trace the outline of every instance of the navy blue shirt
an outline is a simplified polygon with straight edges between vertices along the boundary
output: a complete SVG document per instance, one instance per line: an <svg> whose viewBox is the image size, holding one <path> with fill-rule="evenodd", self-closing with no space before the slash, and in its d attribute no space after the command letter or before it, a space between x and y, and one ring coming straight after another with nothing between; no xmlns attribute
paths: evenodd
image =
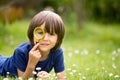
<svg viewBox="0 0 120 80"><path fill-rule="evenodd" d="M29 56L29 52L32 48L34 46L32 46L27 42L28 43L24 43L17 48L15 50L13 56L10 57L6 57L0 56L0 75L1 75L5 76L7 72L9 72L11 76L18 76L17 72L17 68L18 69L24 72L25 72L28 62ZM65 67L64 66L64 61L63 52L61 48L58 49L58 50L54 52L50 52L47 59L43 61L39 61L36 66L37 67L41 67L41 70L46 71L49 73L52 69L53 67L55 72L56 73L64 71Z"/></svg>

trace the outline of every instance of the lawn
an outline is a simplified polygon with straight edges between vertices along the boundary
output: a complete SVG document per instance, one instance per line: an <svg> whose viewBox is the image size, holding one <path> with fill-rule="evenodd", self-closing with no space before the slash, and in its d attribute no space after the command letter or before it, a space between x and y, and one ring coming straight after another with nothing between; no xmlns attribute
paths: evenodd
<svg viewBox="0 0 120 80"><path fill-rule="evenodd" d="M65 57L66 75L67 76L66 80L120 80L120 37L120 24L102 24L94 22L86 22L83 29L79 30L77 29L75 23L67 24L69 23L65 22L66 32L65 38L63 43L62 45L64 52ZM28 39L26 35L27 33L27 29L29 25L30 20L20 20L22 21L17 21L10 25L11 24L8 24L4 27L3 28L1 23L0 26L0 54L4 55L5 56L9 56L13 54L15 48L20 44L24 42L28 41Z"/></svg>

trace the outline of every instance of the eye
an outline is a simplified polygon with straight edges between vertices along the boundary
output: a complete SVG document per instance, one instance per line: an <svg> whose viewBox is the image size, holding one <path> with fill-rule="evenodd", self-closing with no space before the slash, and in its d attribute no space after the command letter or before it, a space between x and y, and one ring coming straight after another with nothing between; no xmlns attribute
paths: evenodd
<svg viewBox="0 0 120 80"><path fill-rule="evenodd" d="M44 32L40 31L39 30L36 34L37 37L42 37L44 34Z"/></svg>
<svg viewBox="0 0 120 80"><path fill-rule="evenodd" d="M41 31L37 33L40 35L42 35L44 33Z"/></svg>

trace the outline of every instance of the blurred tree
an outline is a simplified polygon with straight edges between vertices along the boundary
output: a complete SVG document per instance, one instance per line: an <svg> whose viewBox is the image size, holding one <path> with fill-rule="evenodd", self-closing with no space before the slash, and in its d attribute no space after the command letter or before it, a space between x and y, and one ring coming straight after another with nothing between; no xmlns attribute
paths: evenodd
<svg viewBox="0 0 120 80"><path fill-rule="evenodd" d="M91 17L95 18L97 20L101 21L105 23L108 22L106 23L111 22L120 22L120 4L119 6L120 0L88 0L90 1L86 1L86 8L89 14L90 12L91 16Z"/></svg>
<svg viewBox="0 0 120 80"><path fill-rule="evenodd" d="M23 11L24 13L23 7L21 1L17 0L13 0L15 1L12 1L8 3L1 6L0 7L0 23L1 21L4 26L6 23L10 23L10 24L14 22L14 21L18 19L19 21L23 16ZM4 2L8 2L6 1L8 0L4 1ZM2 1L2 3L3 3L3 2Z"/></svg>
<svg viewBox="0 0 120 80"><path fill-rule="evenodd" d="M37 13L37 12L42 10L47 7L48 8L53 10L58 13L65 14L66 14L67 18L69 18L69 16L71 13L71 12L76 14L76 16L79 28L82 27L83 23L86 18L86 16L90 18L96 18L94 19L99 20L103 22L119 22L120 20L120 9L119 9L120 7L119 2L120 4L120 0L0 0L0 6L8 4L12 2L16 3L14 4L17 8L17 5L21 5L22 3L22 5L25 10L26 14L30 14L35 15L32 13Z"/></svg>
<svg viewBox="0 0 120 80"><path fill-rule="evenodd" d="M85 4L85 0L71 0L73 1L73 5L75 13L76 13L77 19L78 28L81 29L79 28L83 27L83 25L85 18L85 10L84 12L85 7L84 9Z"/></svg>
<svg viewBox="0 0 120 80"><path fill-rule="evenodd" d="M8 0L0 0L0 6L8 3L10 1Z"/></svg>

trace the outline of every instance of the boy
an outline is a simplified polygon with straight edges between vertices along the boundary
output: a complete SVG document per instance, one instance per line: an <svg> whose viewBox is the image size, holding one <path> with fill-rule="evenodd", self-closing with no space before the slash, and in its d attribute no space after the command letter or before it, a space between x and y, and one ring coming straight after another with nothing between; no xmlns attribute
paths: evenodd
<svg viewBox="0 0 120 80"><path fill-rule="evenodd" d="M40 75L49 75L46 73L49 73L54 67L54 70L59 80L64 80L65 73L64 72L65 69L64 64L64 58L62 48L60 48L61 45L64 37L65 31L64 24L60 16L57 14L51 11L41 11L41 12L35 15L31 21L31 22L28 29L28 34L29 42L24 43L17 47L14 52L13 56L9 57L6 57L0 56L0 75L5 76L6 76L6 73L9 72L10 76L16 76L26 78L32 77L35 76L31 73L38 67L42 68L41 69L39 72Z"/></svg>

